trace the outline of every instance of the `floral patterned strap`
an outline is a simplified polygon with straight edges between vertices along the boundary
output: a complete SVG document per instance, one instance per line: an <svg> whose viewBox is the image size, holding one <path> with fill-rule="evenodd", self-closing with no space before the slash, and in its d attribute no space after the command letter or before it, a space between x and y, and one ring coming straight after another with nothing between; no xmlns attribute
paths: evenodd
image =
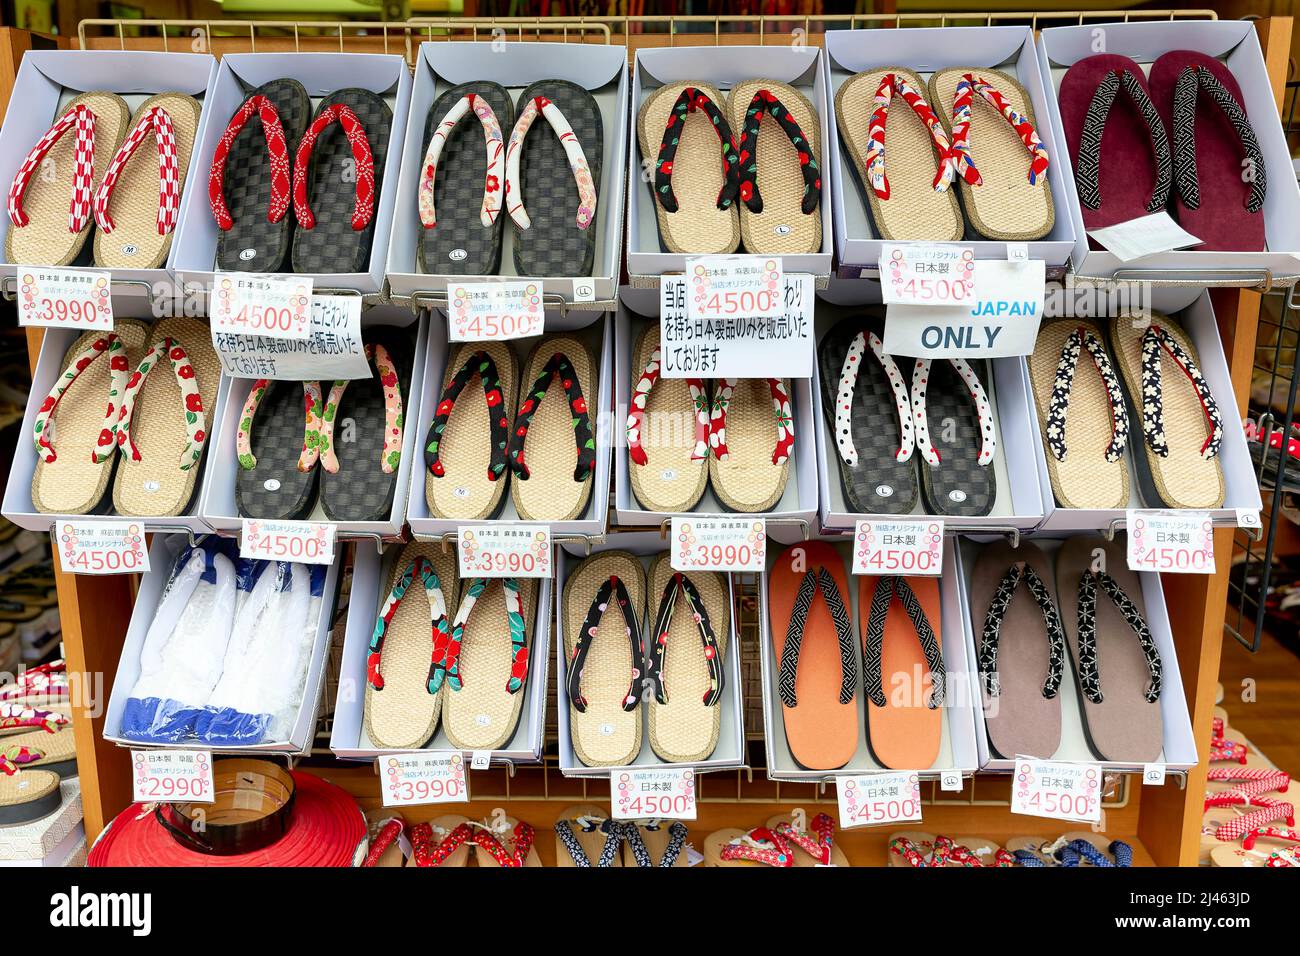
<svg viewBox="0 0 1300 956"><path fill-rule="evenodd" d="M1288 827L1294 827L1294 807L1290 802L1276 801L1265 802L1261 801L1256 804L1258 808L1248 813L1234 817L1217 827L1214 834L1215 838L1225 842L1239 840L1254 831L1278 821L1284 821Z"/></svg>
<svg viewBox="0 0 1300 956"><path fill-rule="evenodd" d="M949 188L956 174L957 160L947 133L937 115L922 95L904 78L892 73L893 89L927 128L938 154L937 168L932 184L934 192L944 192ZM879 177L883 179L883 151L879 160ZM882 117L880 132L883 147L884 124ZM881 199L888 199L888 189L886 184L884 195L880 195Z"/></svg>
<svg viewBox="0 0 1300 956"><path fill-rule="evenodd" d="M504 868L519 868L524 867L534 840L535 832L532 826L522 821L516 824L512 831L512 851L507 851L498 838L487 827L471 824L473 830L471 839L478 847L491 855L498 865Z"/></svg>
<svg viewBox="0 0 1300 956"><path fill-rule="evenodd" d="M852 439L852 409L855 389L868 348L884 370L893 395L900 428L900 446L895 455L896 462L904 463L911 459L915 446L914 428L908 402L908 392L901 372L892 356L884 352L882 340L872 331L858 332L851 341L840 371L835 408L835 432L837 444L842 460L851 467L858 465L858 453Z"/></svg>
<svg viewBox="0 0 1300 956"><path fill-rule="evenodd" d="M293 175L293 204L298 227L307 230L314 228L315 220L309 204L308 191L308 170L313 150L319 136L333 122L339 123L349 143L355 164L355 196L351 224L354 231L364 230L373 218L375 195L375 179L372 153L363 125L350 107L342 103L334 103L324 109L315 119L301 140L296 154Z"/></svg>
<svg viewBox="0 0 1300 956"><path fill-rule="evenodd" d="M776 426L776 441L772 457L773 465L781 465L788 460L794 445L793 421L789 393L782 379L768 378L767 383L773 407ZM720 461L727 461L729 454L726 439L726 417L730 402L738 383L738 379L720 379L715 390L710 417L709 443L716 458Z"/></svg>
<svg viewBox="0 0 1300 956"><path fill-rule="evenodd" d="M531 227L531 221L525 210L520 169L525 137L538 115L544 116L562 144L577 186L579 201L575 222L578 229L585 230L593 223L597 200L597 195L591 171L581 145L569 122L557 105L544 96L534 96L528 103L520 115L510 137L507 149L506 196L511 204L508 211L515 224L523 231Z"/></svg>
<svg viewBox="0 0 1300 956"><path fill-rule="evenodd" d="M740 186L738 150L730 127L718 107L706 93L689 85L681 91L671 110L657 158L654 180L655 195L666 212L675 213L679 207L671 183L674 159L684 131L687 115L700 110L708 117L720 142L724 181L716 202L717 209L728 209L735 200Z"/></svg>
<svg viewBox="0 0 1300 956"><path fill-rule="evenodd" d="M756 151L761 120L764 112L770 114L786 135L798 153L804 186L801 209L804 214L811 214L820 207L821 175L817 160L812 154L812 147L798 123L788 109L770 90L763 88L756 92L746 112L739 148L739 196L752 213L762 213L763 205L757 182L757 162Z"/></svg>
<svg viewBox="0 0 1300 956"><path fill-rule="evenodd" d="M887 73L881 79L873 96L873 108L868 125L868 144L864 159L865 172L868 181L879 199L886 200L890 198L890 188L886 173L886 151L885 134L888 111L894 92L895 74Z"/></svg>
<svg viewBox="0 0 1300 956"><path fill-rule="evenodd" d="M23 198L32 178L51 149L69 129L75 129L72 193L69 209L69 233L77 234L85 227L91 215L94 156L95 114L85 103L78 103L64 113L39 140L20 165L10 186L8 196L8 214L13 225L20 228L29 225L29 219L23 207Z"/></svg>
<svg viewBox="0 0 1300 956"><path fill-rule="evenodd" d="M56 381L37 412L33 426L33 436L38 456L48 465L58 459L52 443L55 427L54 415L64 395L85 370L102 356L108 356L110 368L110 380L105 418L95 448L91 449L91 460L98 465L111 458L116 444L119 422L119 409L117 405L126 389L129 366L124 342L114 333L107 333L94 340L71 361Z"/></svg>
<svg viewBox="0 0 1300 956"><path fill-rule="evenodd" d="M686 826L679 821L673 821L668 828L669 840L658 863L654 863L637 824L631 821L627 821L620 824L613 824L621 827L621 837L631 849L637 868L671 868L675 866L688 833ZM650 820L647 825L648 829L659 829L659 821Z"/></svg>
<svg viewBox="0 0 1300 956"><path fill-rule="evenodd" d="M978 466L985 467L992 463L996 450L996 441L991 404L978 376L971 366L963 359L946 359L965 383L975 409L983 438L977 461ZM918 358L913 371L911 390L911 400L917 446L926 462L932 466L941 465L941 455L933 447L930 437L926 407L926 398L932 360L928 358Z"/></svg>
<svg viewBox="0 0 1300 956"><path fill-rule="evenodd" d="M824 566L806 571L801 581L792 610L778 670L778 688L783 706L794 708L798 703L796 685L801 649L807 617L815 594L819 589L831 616L836 635L841 661L841 686L838 699L840 704L847 704L853 701L857 688L856 640L846 607L834 579Z"/></svg>
<svg viewBox="0 0 1300 956"><path fill-rule="evenodd" d="M133 461L142 461L142 456L131 437L135 403L149 374L165 356L170 362L181 393L184 417L188 441L180 456L179 470L186 471L196 466L201 460L206 439L204 409L195 371L182 345L171 337L166 337L151 346L127 382L120 411L116 439L123 456Z"/></svg>
<svg viewBox="0 0 1300 956"><path fill-rule="evenodd" d="M993 859L989 862L985 862L976 854L967 847L955 843L951 848L950 859L959 865L965 867L1007 868L1015 866L1017 862L1015 856L1004 848L999 847L993 854Z"/></svg>
<svg viewBox="0 0 1300 956"><path fill-rule="evenodd" d="M2 752L0 752L0 772L8 776L15 776L18 772L18 767Z"/></svg>
<svg viewBox="0 0 1300 956"><path fill-rule="evenodd" d="M215 150L209 174L209 201L218 227L224 231L231 229L234 224L224 196L224 180L226 161L236 139L247 122L255 113L260 117L267 146L271 172L271 188L267 222L278 223L289 210L292 184L288 144L276 107L266 96L258 94L250 97L232 117Z"/></svg>
<svg viewBox="0 0 1300 956"><path fill-rule="evenodd" d="M0 703L0 730L11 730L21 728L41 729L54 734L59 728L69 724L70 720L66 715L57 712L40 710L30 707Z"/></svg>
<svg viewBox="0 0 1300 956"><path fill-rule="evenodd" d="M383 391L385 409L384 440L381 455L381 469L384 474L394 474L398 470L403 442L404 411L399 378L390 355L382 344L367 343L364 348L365 356L374 366ZM340 402L350 380L335 380L328 395L320 428L319 451L322 467L330 474L337 473L340 466L336 455L333 431Z"/></svg>
<svg viewBox="0 0 1300 956"><path fill-rule="evenodd" d="M775 832L800 848L821 865L831 865L834 830L834 822L828 814L818 813L811 822L811 833L797 831L790 821L784 821L777 826Z"/></svg>
<svg viewBox="0 0 1300 956"><path fill-rule="evenodd" d="M934 865L908 837L895 837L889 841L889 851L894 855L903 859L911 866L915 868L924 868Z"/></svg>
<svg viewBox="0 0 1300 956"><path fill-rule="evenodd" d="M1223 433L1222 417L1218 406L1197 364L1164 327L1152 323L1144 333L1141 342L1142 357L1143 427L1148 446L1159 457L1168 457L1169 449L1163 423L1163 405L1161 355L1162 348L1169 354L1178 368L1186 375L1196 392L1209 428L1207 437L1200 450L1203 459L1213 459L1218 453Z"/></svg>
<svg viewBox="0 0 1300 956"><path fill-rule="evenodd" d="M1049 449L1056 460L1065 462L1068 450L1065 439L1065 424L1079 357L1085 348L1092 359L1107 393L1108 409L1111 418L1112 436L1104 455L1107 461L1114 462L1119 460L1127 442L1129 426L1126 405L1117 375L1102 342L1085 327L1080 326L1066 338L1055 375L1053 390L1050 398L1046 432Z"/></svg>
<svg viewBox="0 0 1300 956"><path fill-rule="evenodd" d="M69 697L69 685L66 673L66 664L64 660L58 659L47 663L27 669L20 673L15 682L0 687L0 700L36 695L62 697Z"/></svg>
<svg viewBox="0 0 1300 956"><path fill-rule="evenodd" d="M319 382L303 381L302 385L304 392L305 425L303 443L297 467L298 472L307 473L316 463L320 454L320 444L323 422L323 407ZM257 379L252 385L240 415L240 421L237 437L237 461L241 470L255 469L257 460L251 449L251 433L256 413L271 385L271 379Z"/></svg>
<svg viewBox="0 0 1300 956"><path fill-rule="evenodd" d="M786 838L766 827L758 827L731 841L721 849L719 856L723 861L744 860L781 868L787 868L793 866L793 859Z"/></svg>
<svg viewBox="0 0 1300 956"><path fill-rule="evenodd" d="M486 351L479 350L469 356L445 388L436 407L426 447L428 469L433 478L445 477L445 468L440 457L440 446L447 423L456 402L472 377L479 376L486 402L492 446L488 477L489 481L498 481L506 472L507 423L499 374L493 359Z"/></svg>
<svg viewBox="0 0 1300 956"><path fill-rule="evenodd" d="M446 603L440 580L432 563L422 555L418 555L407 565L402 574L394 583L377 617L369 644L367 663L367 682L370 688L376 691L383 691L385 684L381 671L383 646L392 620L414 579L418 576L423 584L430 608L431 630L435 657L439 641L446 641L449 630ZM437 688L430 686L427 692L436 694Z"/></svg>
<svg viewBox="0 0 1300 956"><path fill-rule="evenodd" d="M600 855L594 866L598 868L612 867L624 835L624 829L615 821L584 816L572 820L560 820L556 822L555 832L569 853L575 867L591 868L593 865L572 829L575 822L585 832L603 831L606 836Z"/></svg>
<svg viewBox="0 0 1300 956"><path fill-rule="evenodd" d="M439 829L436 833L431 823L426 822L415 825L412 829L411 836L413 858L419 867L433 867L440 866L457 850L472 838L472 829L468 823L460 823L449 832Z"/></svg>
<svg viewBox="0 0 1300 956"><path fill-rule="evenodd" d="M662 357L660 348L655 347L634 388L625 431L630 459L637 465L648 465L648 460L644 446L647 404L650 392L660 377ZM687 383L695 409L695 443L690 459L694 461L707 459L707 445L709 433L709 411L707 393L703 380L696 378L687 378Z"/></svg>
<svg viewBox="0 0 1300 956"><path fill-rule="evenodd" d="M1300 842L1300 833L1291 828L1281 828L1273 826L1258 827L1243 836L1242 843L1243 850L1249 851L1253 849L1259 838Z"/></svg>
<svg viewBox="0 0 1300 956"><path fill-rule="evenodd" d="M870 607L862 649L866 692L875 706L884 707L887 701L883 687L882 660L884 630L893 599L896 595L911 622L926 659L931 681L931 690L925 706L929 709L936 709L944 704L946 675L942 652L937 638L923 608L905 578L891 575L878 578Z"/></svg>
<svg viewBox="0 0 1300 956"><path fill-rule="evenodd" d="M577 460L573 476L574 482L582 482L591 476L595 466L596 450L592 422L576 369L566 354L557 351L547 362L518 411L513 432L510 439L507 459L514 474L520 480L528 480L531 473L525 461L525 443L531 421L553 380L558 379L568 401L577 448Z"/></svg>
<svg viewBox="0 0 1300 956"><path fill-rule="evenodd" d="M379 860L385 852L398 838L404 830L404 824L401 818L393 817L385 822L378 833L371 841L367 856L361 865L365 868L372 868L377 866Z"/></svg>
<svg viewBox="0 0 1300 956"><path fill-rule="evenodd" d="M720 649L705 605L693 581L682 572L674 572L668 581L663 592L656 617L652 648L645 656L646 676L654 682L656 700L661 704L667 704L669 700L663 674L669 632L678 594L684 594L690 609L691 616L699 632L709 676L709 687L703 696L704 706L717 706L725 683Z"/></svg>
<svg viewBox="0 0 1300 956"><path fill-rule="evenodd" d="M1253 127L1240 103L1212 72L1204 66L1187 67L1181 71L1175 85L1172 130L1175 181L1184 206L1193 210L1200 207L1200 192L1197 171L1195 132L1198 92L1203 89L1233 127L1241 144L1244 160L1242 166L1250 168L1249 189L1244 209L1252 213L1262 211L1267 188L1266 162L1260 149Z"/></svg>
<svg viewBox="0 0 1300 956"><path fill-rule="evenodd" d="M1146 207L1148 212L1158 212L1167 204L1173 174L1165 125L1142 84L1131 72L1125 71L1110 71L1100 82L1087 108L1075 161L1077 189L1081 204L1092 211L1100 208L1099 170L1102 138L1111 107L1118 93L1123 90L1137 109L1146 126L1156 168L1156 177L1152 195Z"/></svg>
<svg viewBox="0 0 1300 956"><path fill-rule="evenodd" d="M1219 737L1211 743L1209 759L1212 762L1218 762L1235 761L1242 764L1247 762L1247 749L1245 745L1240 743L1229 741Z"/></svg>
<svg viewBox="0 0 1300 956"><path fill-rule="evenodd" d="M475 605L493 579L476 578L469 581L466 592L461 598L449 637L444 640L435 632L434 650L428 685L429 693L436 693L445 681L450 691L459 691L464 685L459 663L465 627ZM521 587L515 578L501 578L503 590L508 630L511 643L511 671L506 687L507 693L514 694L523 688L528 673L528 652L526 628L523 613Z"/></svg>
<svg viewBox="0 0 1300 956"><path fill-rule="evenodd" d="M1001 580L986 615L979 652L979 670L983 679L986 692L990 698L998 698L1001 692L998 668L998 655L1002 623L1015 591L1021 580L1025 583L1042 614L1049 647L1048 672L1042 688L1042 697L1052 700L1056 695L1063 677L1065 653L1065 641L1062 620L1046 586L1031 566L1020 561L1010 567Z"/></svg>
<svg viewBox="0 0 1300 956"><path fill-rule="evenodd" d="M952 114L952 148L956 158L956 171L971 185L982 185L982 179L972 160L970 152L970 130L974 95L978 94L1000 113L1015 131L1033 158L1028 173L1028 180L1031 185L1037 184L1049 166L1049 157L1031 121L1015 109L1003 94L981 77L966 72L957 83Z"/></svg>
<svg viewBox="0 0 1300 956"><path fill-rule="evenodd" d="M1098 704L1103 701L1098 663L1096 640L1096 585L1099 584L1137 636L1147 662L1150 678L1143 697L1149 704L1159 700L1162 682L1162 668L1160 655L1145 621L1132 601L1114 579L1107 574L1088 570L1081 575L1078 593L1078 637L1080 682L1085 695L1092 702Z"/></svg>
<svg viewBox="0 0 1300 956"><path fill-rule="evenodd" d="M567 670L566 690L572 707L579 713L585 713L588 702L581 689L581 680L586 658L597 634L603 616L608 609L611 596L615 598L625 624L625 632L630 644L633 664L629 687L622 701L622 709L626 712L635 711L639 705L639 698L636 692L643 662L644 648L638 622L625 583L616 575L611 575L598 588L576 639ZM660 676L656 675L652 679L658 681Z"/></svg>
<svg viewBox="0 0 1300 956"><path fill-rule="evenodd" d="M93 200L95 223L106 235L116 228L109 211L113 191L126 164L151 132L156 142L160 180L157 230L159 235L168 235L174 230L178 216L183 173L180 169L173 123L168 112L159 105L147 110L114 155Z"/></svg>
<svg viewBox="0 0 1300 956"><path fill-rule="evenodd" d="M26 765L35 763L41 760L46 756L46 752L40 748L23 745L16 745L0 749L0 760L5 760L19 769Z"/></svg>
<svg viewBox="0 0 1300 956"><path fill-rule="evenodd" d="M439 158L452 131L464 117L472 111L482 125L486 147L486 167L484 196L479 220L485 228L493 227L501 208L501 189L506 177L502 130L490 103L481 95L468 93L455 103L440 122L433 135L423 161L418 190L419 212L424 228L435 228L436 220L434 187Z"/></svg>

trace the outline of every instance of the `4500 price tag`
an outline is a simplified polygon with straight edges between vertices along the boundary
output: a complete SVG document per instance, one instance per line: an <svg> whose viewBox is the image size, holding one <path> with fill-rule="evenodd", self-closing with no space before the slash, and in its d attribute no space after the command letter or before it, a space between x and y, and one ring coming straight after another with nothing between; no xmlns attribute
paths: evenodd
<svg viewBox="0 0 1300 956"><path fill-rule="evenodd" d="M860 521L856 522L852 573L860 575L938 575L942 574L944 527L942 519L926 519L917 521Z"/></svg>
<svg viewBox="0 0 1300 956"><path fill-rule="evenodd" d="M652 819L696 820L696 790L693 770L689 768L625 768L611 774L612 817L621 820Z"/></svg>
<svg viewBox="0 0 1300 956"><path fill-rule="evenodd" d="M211 323L215 331L258 335L272 338L305 339L311 335L311 312L313 281L310 277L243 274L220 274L214 279L211 307Z"/></svg>
<svg viewBox="0 0 1300 956"><path fill-rule="evenodd" d="M1040 761L1017 757L1012 788L1011 812L1069 821L1095 823L1100 820L1101 806L1101 771L1097 764Z"/></svg>
<svg viewBox="0 0 1300 956"><path fill-rule="evenodd" d="M844 828L921 820L921 806L918 775L911 771L897 771L837 778L837 791L840 825Z"/></svg>
<svg viewBox="0 0 1300 956"><path fill-rule="evenodd" d="M240 556L247 559L272 560L328 565L333 563L334 557L335 530L332 524L321 522L284 521L253 519L246 519L242 522L240 540Z"/></svg>
<svg viewBox="0 0 1300 956"><path fill-rule="evenodd" d="M449 340L454 341L498 341L542 335L545 319L543 293L540 283L523 281L510 282L468 283L452 280L447 283L449 327Z"/></svg>
<svg viewBox="0 0 1300 956"><path fill-rule="evenodd" d="M783 268L780 259L760 256L706 256L687 258L686 265L688 280L687 317L692 320L744 317L749 318L773 318L781 316L785 309Z"/></svg>
<svg viewBox="0 0 1300 956"><path fill-rule="evenodd" d="M1150 511L1131 509L1126 513L1128 566L1133 570L1172 573L1194 573L1211 574L1215 571L1213 525L1209 514L1205 512Z"/></svg>
<svg viewBox="0 0 1300 956"><path fill-rule="evenodd" d="M56 525L61 569L67 573L89 574L146 573L150 570L143 526L138 522L87 519L61 522Z"/></svg>
<svg viewBox="0 0 1300 956"><path fill-rule="evenodd" d="M880 266L882 296L884 303L939 306L944 305L970 305L975 299L975 259L971 248L954 245L908 243L904 245L886 243L882 247Z"/></svg>

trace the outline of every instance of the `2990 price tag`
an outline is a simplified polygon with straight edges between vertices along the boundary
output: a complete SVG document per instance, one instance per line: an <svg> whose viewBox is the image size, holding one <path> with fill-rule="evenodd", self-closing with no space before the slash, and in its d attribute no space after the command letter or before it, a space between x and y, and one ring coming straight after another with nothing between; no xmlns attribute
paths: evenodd
<svg viewBox="0 0 1300 956"><path fill-rule="evenodd" d="M214 279L210 306L213 331L300 340L310 338L313 288L313 278L294 275L265 275L234 273L222 273Z"/></svg>
<svg viewBox="0 0 1300 956"><path fill-rule="evenodd" d="M884 243L881 248L880 273L882 296L884 303L937 306L956 306L971 305L975 300L975 259L972 249L956 245L909 243L903 244Z"/></svg>
<svg viewBox="0 0 1300 956"><path fill-rule="evenodd" d="M779 258L759 256L702 256L686 258L685 270L688 281L686 315L691 321L742 317L756 319L777 318L785 312L784 280L782 264Z"/></svg>
<svg viewBox="0 0 1300 956"><path fill-rule="evenodd" d="M19 265L16 272L19 325L109 331L113 329L113 315L111 303L111 274L107 271L41 268Z"/></svg>
<svg viewBox="0 0 1300 956"><path fill-rule="evenodd" d="M449 330L449 341L498 341L542 335L544 330L545 316L541 283L524 281L469 283L452 280L447 283Z"/></svg>
<svg viewBox="0 0 1300 956"><path fill-rule="evenodd" d="M1167 573L1192 573L1211 574L1215 572L1213 524L1208 512L1156 511L1129 509L1126 514L1128 564L1131 570Z"/></svg>
<svg viewBox="0 0 1300 956"><path fill-rule="evenodd" d="M856 521L852 573L859 575L938 575L942 574L944 527L942 519L884 521L866 520Z"/></svg>
<svg viewBox="0 0 1300 956"><path fill-rule="evenodd" d="M670 520L673 545L670 554L670 565L676 571L709 570L728 572L760 572L765 568L766 556L765 520L752 518L701 518L693 516L675 516Z"/></svg>
<svg viewBox="0 0 1300 956"><path fill-rule="evenodd" d="M611 800L612 818L620 820L657 819L696 820L696 793L695 776L692 768L640 768L630 767L617 770L611 774Z"/></svg>
<svg viewBox="0 0 1300 956"><path fill-rule="evenodd" d="M247 559L284 561L328 565L334 561L335 526L324 522L287 521L254 519L244 519L241 524L240 545L240 556Z"/></svg>
<svg viewBox="0 0 1300 956"><path fill-rule="evenodd" d="M1017 757L1012 785L1011 812L1015 813L1076 822L1096 823L1100 820L1102 772L1097 764L1042 761Z"/></svg>
<svg viewBox="0 0 1300 956"><path fill-rule="evenodd" d="M921 808L918 774L911 771L893 771L837 778L837 793L841 828L887 824L921 820Z"/></svg>
<svg viewBox="0 0 1300 956"><path fill-rule="evenodd" d="M147 573L150 569L143 524L129 520L92 519L56 523L56 535L61 568L66 573L85 574Z"/></svg>
<svg viewBox="0 0 1300 956"><path fill-rule="evenodd" d="M212 758L210 752L199 750L189 751L131 750L133 770L132 774L134 801L141 803L174 802L214 802L213 787Z"/></svg>
<svg viewBox="0 0 1300 956"><path fill-rule="evenodd" d="M465 773L465 760L460 752L427 751L413 754L392 754L380 758L382 799L384 807L468 801Z"/></svg>
<svg viewBox="0 0 1300 956"><path fill-rule="evenodd" d="M545 525L510 524L465 526L460 528L457 534L460 577L551 577L553 573L550 528Z"/></svg>

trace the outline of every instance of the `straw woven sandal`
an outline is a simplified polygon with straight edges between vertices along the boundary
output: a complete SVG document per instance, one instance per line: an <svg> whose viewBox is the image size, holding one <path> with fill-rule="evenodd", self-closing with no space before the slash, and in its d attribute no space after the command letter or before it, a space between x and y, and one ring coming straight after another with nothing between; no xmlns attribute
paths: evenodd
<svg viewBox="0 0 1300 956"><path fill-rule="evenodd" d="M795 437L789 380L770 378L766 379L718 379L714 383L710 414L709 449L709 477L714 492L728 510L744 513L762 513L775 507L785 492Z"/></svg>
<svg viewBox="0 0 1300 956"><path fill-rule="evenodd" d="M620 850L625 831L622 824L609 818L608 813L595 805L584 804L571 807L561 812L555 824L556 846L556 863L557 867L603 868L624 866L624 860Z"/></svg>
<svg viewBox="0 0 1300 956"><path fill-rule="evenodd" d="M260 379L252 382L240 415L237 437L236 507L241 517L292 520L305 518L313 510L317 489L321 434L324 423L324 405L319 382L309 381L298 383Z"/></svg>
<svg viewBox="0 0 1300 956"><path fill-rule="evenodd" d="M77 777L77 769L75 735L71 725L54 730L41 729L7 737L0 743L0 755L21 770L38 768L57 774L60 778Z"/></svg>
<svg viewBox="0 0 1300 956"><path fill-rule="evenodd" d="M0 752L0 828L25 824L41 819L57 811L62 805L59 774L46 770L20 766L10 759L6 751Z"/></svg>
<svg viewBox="0 0 1300 956"><path fill-rule="evenodd" d="M910 390L916 446L920 453L922 490L930 513L954 517L987 515L992 511L997 495L995 471L992 466L998 445L994 410L984 384L988 376L982 361L916 359Z"/></svg>

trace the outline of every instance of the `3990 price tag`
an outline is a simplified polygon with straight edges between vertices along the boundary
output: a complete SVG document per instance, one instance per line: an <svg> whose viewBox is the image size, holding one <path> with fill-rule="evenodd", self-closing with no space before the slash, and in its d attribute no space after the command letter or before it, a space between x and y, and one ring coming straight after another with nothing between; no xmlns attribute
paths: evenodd
<svg viewBox="0 0 1300 956"><path fill-rule="evenodd" d="M1126 514L1128 567L1133 570L1167 573L1192 573L1211 574L1215 572L1213 524L1208 512L1156 511L1129 509Z"/></svg>
<svg viewBox="0 0 1300 956"><path fill-rule="evenodd" d="M657 819L696 820L696 794L695 775L691 768L626 767L611 774L611 800L612 818L620 820Z"/></svg>
<svg viewBox="0 0 1300 956"><path fill-rule="evenodd" d="M43 268L20 265L16 269L19 325L109 331L113 329L113 315L111 303L111 274L107 271Z"/></svg>
<svg viewBox="0 0 1300 956"><path fill-rule="evenodd" d="M302 340L310 337L313 288L313 278L295 275L264 275L236 273L222 273L214 279L210 305L211 323L214 331L237 333L275 338Z"/></svg>
<svg viewBox="0 0 1300 956"><path fill-rule="evenodd" d="M301 563L329 565L334 561L335 526L325 522L287 521L254 519L244 519L241 524L240 545L240 557L248 559L287 561Z"/></svg>
<svg viewBox="0 0 1300 956"><path fill-rule="evenodd" d="M766 556L765 520L760 518L702 518L694 516L675 516L670 520L673 545L670 554L670 565L676 571L709 570L728 572L760 572L765 568Z"/></svg>
<svg viewBox="0 0 1300 956"><path fill-rule="evenodd" d="M910 243L905 244L884 243L881 248L880 275L882 298L885 303L937 306L945 305L956 306L971 305L975 300L975 260L973 250L957 245Z"/></svg>
<svg viewBox="0 0 1300 956"><path fill-rule="evenodd" d="M382 799L384 807L468 801L465 773L466 767L461 752L424 751L419 753L386 755L380 758Z"/></svg>
<svg viewBox="0 0 1300 956"><path fill-rule="evenodd" d="M140 803L175 802L214 802L211 752L201 750L168 751L156 750L132 750L131 754L133 767L132 776L134 800Z"/></svg>
<svg viewBox="0 0 1300 956"><path fill-rule="evenodd" d="M61 568L66 573L89 574L147 573L150 569L143 525L136 521L103 519L82 519L75 521L61 521L56 524L58 549Z"/></svg>
<svg viewBox="0 0 1300 956"><path fill-rule="evenodd" d="M545 323L544 301L540 283L523 281L468 283L451 280L447 284L449 328L449 341L498 341L542 335Z"/></svg>
<svg viewBox="0 0 1300 956"><path fill-rule="evenodd" d="M840 824L842 828L918 821L922 818L918 774L911 771L892 771L887 772L836 778Z"/></svg>
<svg viewBox="0 0 1300 956"><path fill-rule="evenodd" d="M783 271L781 259L773 257L739 255L688 257L685 263L685 272L688 279L686 314L690 321L739 317L752 318L774 318L783 314L785 308Z"/></svg>
<svg viewBox="0 0 1300 956"><path fill-rule="evenodd" d="M457 534L460 577L551 577L553 573L550 530L548 525L511 524L462 526Z"/></svg>
<svg viewBox="0 0 1300 956"><path fill-rule="evenodd" d="M1015 813L1076 822L1096 823L1100 820L1102 771L1097 764L1044 761L1017 757L1012 785L1011 812Z"/></svg>
<svg viewBox="0 0 1300 956"><path fill-rule="evenodd" d="M859 575L938 575L942 574L944 527L942 519L927 518L920 520L883 521L869 520L856 521L852 573Z"/></svg>

